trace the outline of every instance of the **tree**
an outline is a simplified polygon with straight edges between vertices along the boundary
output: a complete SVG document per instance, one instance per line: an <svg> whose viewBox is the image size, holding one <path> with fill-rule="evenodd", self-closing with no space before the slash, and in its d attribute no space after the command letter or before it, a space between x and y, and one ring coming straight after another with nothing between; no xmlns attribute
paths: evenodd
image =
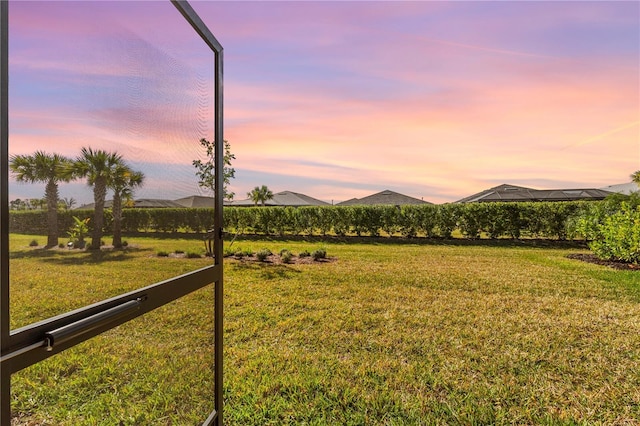
<svg viewBox="0 0 640 426"><path fill-rule="evenodd" d="M10 210L25 210L27 209L25 201L18 198L19 199L11 200L9 203Z"/></svg>
<svg viewBox="0 0 640 426"><path fill-rule="evenodd" d="M247 193L247 196L256 204L260 203L264 206L267 200L273 199L273 194L271 190L270 191L266 185L262 185L261 187L256 186L253 190Z"/></svg>
<svg viewBox="0 0 640 426"><path fill-rule="evenodd" d="M114 152L110 152L83 147L80 155L73 164L72 173L74 177L83 178L87 178L88 185L93 186L94 200L94 215L91 246L91 250L99 250L101 245L102 232L104 223L104 206L108 187L112 182L117 169L123 162L121 155Z"/></svg>
<svg viewBox="0 0 640 426"><path fill-rule="evenodd" d="M632 180L639 186L640 186L640 170L637 171L631 175Z"/></svg>
<svg viewBox="0 0 640 426"><path fill-rule="evenodd" d="M10 169L18 182L26 182L30 183L41 182L46 183L45 194L47 209L47 224L48 230L47 243L46 248L58 246L58 225L57 214L59 194L58 189L58 182L67 182L71 180L68 171L71 165L71 160L59 154L49 154L42 151L37 151L32 155L13 155L10 159Z"/></svg>
<svg viewBox="0 0 640 426"><path fill-rule="evenodd" d="M115 248L122 248L121 230L122 218L122 199L129 200L133 197L133 188L142 186L144 179L144 173L132 171L125 163L116 166L109 186L113 191L113 201L112 205L113 223L113 241L112 243Z"/></svg>
<svg viewBox="0 0 640 426"><path fill-rule="evenodd" d="M215 142L211 142L204 138L201 138L200 143L206 150L207 161L195 160L192 163L197 170L196 175L199 180L199 186L203 188L208 189L213 193L215 192ZM227 189L231 179L235 177L235 169L231 167L231 160L235 160L235 155L230 152L230 143L224 139L223 174L223 198L227 200L232 200L235 194Z"/></svg>
<svg viewBox="0 0 640 426"><path fill-rule="evenodd" d="M73 197L69 198L66 197L61 200L62 204L62 207L66 210L71 210L76 203L77 202Z"/></svg>

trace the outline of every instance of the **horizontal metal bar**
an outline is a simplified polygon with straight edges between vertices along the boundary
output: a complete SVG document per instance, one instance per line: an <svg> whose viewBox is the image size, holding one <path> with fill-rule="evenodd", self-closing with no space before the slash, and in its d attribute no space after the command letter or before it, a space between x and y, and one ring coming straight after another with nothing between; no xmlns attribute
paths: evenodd
<svg viewBox="0 0 640 426"><path fill-rule="evenodd" d="M0 363L4 363L14 358L36 349L41 348L45 349L46 345L46 340L42 340L26 347L20 349L12 352L0 357Z"/></svg>
<svg viewBox="0 0 640 426"><path fill-rule="evenodd" d="M126 315L139 308L143 298L138 298L114 307L67 325L45 333L45 339L48 351L53 349L54 345L63 343L71 339L90 332L99 327L110 323Z"/></svg>

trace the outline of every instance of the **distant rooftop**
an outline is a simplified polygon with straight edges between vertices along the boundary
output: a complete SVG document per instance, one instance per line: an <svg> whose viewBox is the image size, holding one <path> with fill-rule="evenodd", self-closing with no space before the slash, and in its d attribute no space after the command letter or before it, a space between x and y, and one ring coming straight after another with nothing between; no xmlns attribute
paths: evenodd
<svg viewBox="0 0 640 426"><path fill-rule="evenodd" d="M213 197L201 196L191 196L175 200L175 203L179 203L182 207L193 208L203 208L207 207L209 208L213 208L215 204L214 203L215 199Z"/></svg>
<svg viewBox="0 0 640 426"><path fill-rule="evenodd" d="M633 182L626 183L613 185L601 188L600 189L611 192L629 195L629 194L640 191L640 186Z"/></svg>
<svg viewBox="0 0 640 426"><path fill-rule="evenodd" d="M126 209L131 207L136 208L180 208L185 207L177 202L171 200L159 199L138 199L133 201L133 204L126 204L123 202L123 207L126 205ZM76 210L87 209L94 209L94 203L78 206ZM112 208L112 200L106 200L104 207L107 208Z"/></svg>
<svg viewBox="0 0 640 426"><path fill-rule="evenodd" d="M539 201L564 201L587 200L600 200L605 198L612 193L601 189L586 188L588 189L559 189L541 190L513 185L507 184L502 184L456 201L458 203L483 202L516 202Z"/></svg>
<svg viewBox="0 0 640 426"><path fill-rule="evenodd" d="M306 195L290 191L283 191L274 194L272 199L266 201L264 206L289 206L293 207L312 206L318 206L329 205L329 203L322 201ZM237 206L248 207L255 206L254 200L248 199L236 200L224 203L228 206Z"/></svg>
<svg viewBox="0 0 640 426"><path fill-rule="evenodd" d="M385 190L359 199L355 198L336 204L339 206L366 205L403 205L426 204L433 204L426 201L405 195L389 190Z"/></svg>

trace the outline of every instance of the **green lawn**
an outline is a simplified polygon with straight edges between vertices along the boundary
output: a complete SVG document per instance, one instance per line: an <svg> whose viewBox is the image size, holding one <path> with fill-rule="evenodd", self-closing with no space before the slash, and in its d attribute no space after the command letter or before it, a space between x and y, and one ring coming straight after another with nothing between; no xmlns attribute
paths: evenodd
<svg viewBox="0 0 640 426"><path fill-rule="evenodd" d="M285 248L294 253L324 247L335 262L300 265L271 265L230 260L225 263L225 423L231 425L289 425L574 424L639 424L640 402L640 272L618 271L565 258L566 254L585 251L572 246L513 242L344 243L263 240L234 242L234 246L257 251L265 247L276 253ZM211 312L202 312L212 305L212 286L14 375L14 410L24 424L196 424L211 410ZM211 259L158 258L155 252L198 249L202 241L130 238L131 251L104 255L110 260L64 251L46 255L29 248L27 236L12 238L12 320L17 324L74 306L203 266Z"/></svg>

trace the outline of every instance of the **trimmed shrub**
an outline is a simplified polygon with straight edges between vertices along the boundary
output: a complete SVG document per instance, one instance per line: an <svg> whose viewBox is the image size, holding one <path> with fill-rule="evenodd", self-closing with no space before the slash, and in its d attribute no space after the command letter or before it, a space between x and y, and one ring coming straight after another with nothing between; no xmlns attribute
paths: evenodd
<svg viewBox="0 0 640 426"><path fill-rule="evenodd" d="M287 264L291 262L293 257L292 253L290 251L286 250L282 250L280 253L280 255L282 262Z"/></svg>
<svg viewBox="0 0 640 426"><path fill-rule="evenodd" d="M256 253L256 259L262 262L266 260L268 256L272 255L272 253L269 249L265 248L260 250Z"/></svg>
<svg viewBox="0 0 640 426"><path fill-rule="evenodd" d="M302 252L300 252L298 256L301 258L309 257L311 255L309 251L305 250Z"/></svg>
<svg viewBox="0 0 640 426"><path fill-rule="evenodd" d="M352 225L352 212L351 208L344 206L339 206L335 207L330 207L333 213L333 231L336 235L340 236L344 236L349 233Z"/></svg>
<svg viewBox="0 0 640 426"><path fill-rule="evenodd" d="M312 256L313 260L317 261L321 259L325 259L327 254L325 249L317 249L311 253L311 258Z"/></svg>
<svg viewBox="0 0 640 426"><path fill-rule="evenodd" d="M459 229L465 237L474 239L480 237L480 234L485 217L486 209L482 203L468 203L470 204L465 204L459 209L457 223Z"/></svg>
<svg viewBox="0 0 640 426"><path fill-rule="evenodd" d="M401 210L399 206L380 206L380 213L381 227L384 232L390 237L394 234L399 231L400 227L400 214Z"/></svg>
<svg viewBox="0 0 640 426"><path fill-rule="evenodd" d="M459 213L463 206L459 204L446 204L439 206L437 210L436 223L437 234L441 237L446 238L451 238L454 229L456 229Z"/></svg>

